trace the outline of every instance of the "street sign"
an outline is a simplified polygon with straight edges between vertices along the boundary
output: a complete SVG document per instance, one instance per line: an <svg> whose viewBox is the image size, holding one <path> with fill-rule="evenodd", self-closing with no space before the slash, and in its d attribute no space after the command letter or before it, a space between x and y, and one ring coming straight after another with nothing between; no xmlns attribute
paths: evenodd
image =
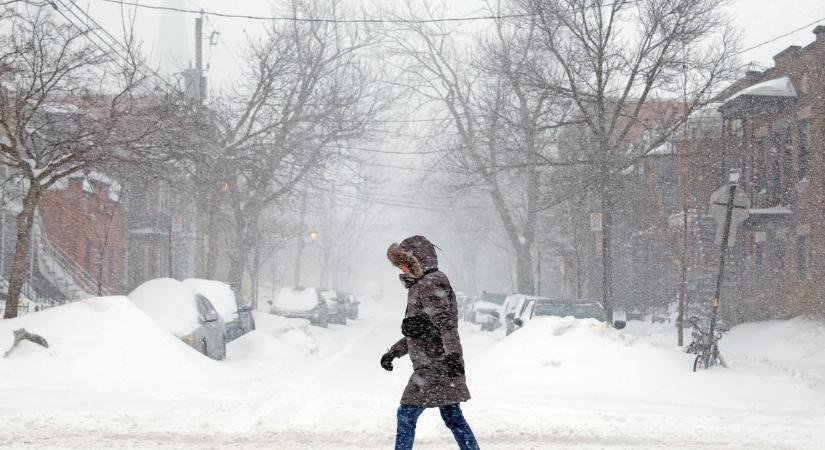
<svg viewBox="0 0 825 450"><path fill-rule="evenodd" d="M730 186L726 184L722 186L711 195L710 208L710 214L717 223L715 242L718 246L722 244ZM738 189L734 195L734 203L731 217L730 232L728 243L728 247L733 247L735 242L737 229L749 216L750 200L746 192L742 189Z"/></svg>
<svg viewBox="0 0 825 450"><path fill-rule="evenodd" d="M591 231L598 232L602 231L602 213L595 212L591 213L590 223Z"/></svg>

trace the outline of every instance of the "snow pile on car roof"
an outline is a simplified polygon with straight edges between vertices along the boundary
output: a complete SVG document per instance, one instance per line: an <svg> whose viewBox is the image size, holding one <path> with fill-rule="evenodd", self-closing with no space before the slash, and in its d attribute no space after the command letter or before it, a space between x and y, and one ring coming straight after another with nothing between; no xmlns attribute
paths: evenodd
<svg viewBox="0 0 825 450"><path fill-rule="evenodd" d="M226 322L237 319L237 306L234 293L231 287L227 284L219 281L202 279L193 279L185 279L182 283L209 299L222 319Z"/></svg>
<svg viewBox="0 0 825 450"><path fill-rule="evenodd" d="M201 355L161 328L124 296L92 298L13 319L0 321L0 351L6 351L13 343L12 331L21 328L43 336L49 343L48 349L24 340L6 359L0 358L0 390L30 387L42 393L44 401L63 392L126 392L138 395L142 392L171 391L191 388L198 380L220 378L223 369L219 364ZM32 402L40 401L31 397Z"/></svg>
<svg viewBox="0 0 825 450"><path fill-rule="evenodd" d="M498 385L515 385L553 396L587 398L607 398L631 401L666 401L687 405L712 405L722 401L744 407L757 407L760 402L781 399L798 399L811 393L807 381L798 384L774 383L770 376L735 370L737 361L733 361L730 371L720 368L699 373L692 372L693 355L685 353L675 345L675 328L672 343L655 345L647 339L634 337L593 319L548 317L531 320L522 328L490 348L487 352L468 362L476 376L482 375L481 384ZM724 337L720 345L724 356L727 342ZM751 343L763 341L747 339Z"/></svg>
<svg viewBox="0 0 825 450"><path fill-rule="evenodd" d="M200 326L198 319L199 315L194 299L197 291L177 280L169 278L159 278L145 282L128 294L128 298L139 308L151 317L164 329L178 336L185 336Z"/></svg>
<svg viewBox="0 0 825 450"><path fill-rule="evenodd" d="M297 312L308 311L314 308L318 302L317 291L313 288L309 288L301 289L289 287L283 287L275 299L274 306L277 310L285 312Z"/></svg>

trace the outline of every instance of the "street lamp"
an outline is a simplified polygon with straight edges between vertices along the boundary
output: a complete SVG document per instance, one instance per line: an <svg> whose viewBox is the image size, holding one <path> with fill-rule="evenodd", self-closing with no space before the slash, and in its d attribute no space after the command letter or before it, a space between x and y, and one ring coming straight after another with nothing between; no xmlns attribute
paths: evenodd
<svg viewBox="0 0 825 450"><path fill-rule="evenodd" d="M309 239L313 242L319 239L320 235L317 231L313 230L310 230L308 234Z"/></svg>

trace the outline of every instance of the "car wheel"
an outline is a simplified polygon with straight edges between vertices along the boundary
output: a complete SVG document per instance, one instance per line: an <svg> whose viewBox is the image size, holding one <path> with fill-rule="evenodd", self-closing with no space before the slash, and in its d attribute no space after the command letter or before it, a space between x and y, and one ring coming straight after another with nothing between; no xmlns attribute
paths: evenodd
<svg viewBox="0 0 825 450"><path fill-rule="evenodd" d="M208 351L208 346L206 338L204 338L206 337L202 338L201 349L201 353L206 356L209 356Z"/></svg>

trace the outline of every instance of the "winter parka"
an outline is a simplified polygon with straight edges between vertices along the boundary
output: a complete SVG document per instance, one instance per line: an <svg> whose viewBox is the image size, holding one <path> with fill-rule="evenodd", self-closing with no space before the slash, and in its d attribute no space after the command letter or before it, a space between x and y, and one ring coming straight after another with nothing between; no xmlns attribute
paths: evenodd
<svg viewBox="0 0 825 450"><path fill-rule="evenodd" d="M401 398L402 404L424 407L437 407L455 404L469 400L470 395L464 374L450 373L450 362L460 361L460 366L464 368L463 353L457 328L458 322L458 312L455 294L446 275L438 270L438 261L434 246L424 236L413 236L389 247L387 255L391 263L396 266L403 264L410 268L410 273L400 275L401 281L408 290L408 296L405 318L424 321L431 331L419 336L405 336L390 348L390 352L395 358L409 354L413 367L413 373Z"/></svg>

